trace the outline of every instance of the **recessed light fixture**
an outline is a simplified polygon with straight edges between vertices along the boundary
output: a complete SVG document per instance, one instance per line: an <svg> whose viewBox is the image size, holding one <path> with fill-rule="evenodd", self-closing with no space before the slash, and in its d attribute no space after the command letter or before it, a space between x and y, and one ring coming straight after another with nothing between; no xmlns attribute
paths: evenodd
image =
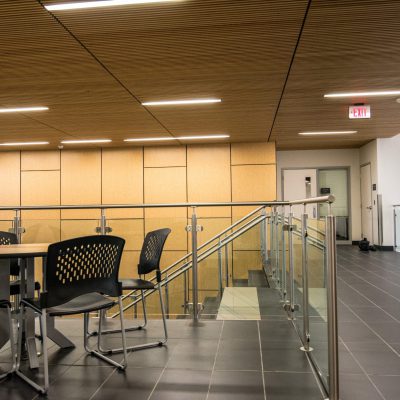
<svg viewBox="0 0 400 400"><path fill-rule="evenodd" d="M378 96L389 96L400 95L400 90L393 90L389 91L373 91L359 92L337 93L333 93L325 94L324 97L327 98L340 98L357 97Z"/></svg>
<svg viewBox="0 0 400 400"><path fill-rule="evenodd" d="M76 2L59 4L48 5L44 7L49 11L56 11L69 10L84 9L106 7L142 4L160 3L165 2L177 2L183 0L104 0L100 1L94 1Z"/></svg>
<svg viewBox="0 0 400 400"><path fill-rule="evenodd" d="M187 140L208 139L216 139L229 138L230 136L231 135L223 134L219 134L215 135L196 135L192 136L170 137L164 137L144 138L140 138L124 139L125 142L137 142L156 141L168 141L183 140Z"/></svg>
<svg viewBox="0 0 400 400"><path fill-rule="evenodd" d="M110 139L88 139L86 140L64 140L60 142L63 144L80 144L97 143L109 143L113 141Z"/></svg>
<svg viewBox="0 0 400 400"><path fill-rule="evenodd" d="M169 141L176 140L176 138L172 137L156 137L152 138L138 138L124 139L125 142L137 142L154 141Z"/></svg>
<svg viewBox="0 0 400 400"><path fill-rule="evenodd" d="M0 146L22 146L39 145L47 145L50 143L46 141L37 141L35 142L12 142L0 143Z"/></svg>
<svg viewBox="0 0 400 400"><path fill-rule="evenodd" d="M50 109L47 107L20 107L16 108L0 108L0 113L5 113L24 112L29 112L40 111L44 111Z"/></svg>
<svg viewBox="0 0 400 400"><path fill-rule="evenodd" d="M306 136L319 135L348 135L357 133L357 131L353 131L324 131L306 132L300 132L297 134Z"/></svg>
<svg viewBox="0 0 400 400"><path fill-rule="evenodd" d="M219 134L217 135L206 135L184 136L178 137L175 139L182 140L189 140L206 139L216 139L229 138L230 136L231 135L223 134Z"/></svg>
<svg viewBox="0 0 400 400"><path fill-rule="evenodd" d="M160 106L167 105L165 106L172 105L183 105L202 104L219 103L223 100L215 98L214 98L209 98L205 99L197 99L179 100L163 101L159 101L145 102L141 104L144 106Z"/></svg>

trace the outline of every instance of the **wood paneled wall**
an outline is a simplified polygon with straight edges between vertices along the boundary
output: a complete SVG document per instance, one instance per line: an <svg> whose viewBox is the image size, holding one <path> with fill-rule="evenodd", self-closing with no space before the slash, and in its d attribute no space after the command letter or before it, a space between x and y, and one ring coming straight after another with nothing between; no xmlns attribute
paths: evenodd
<svg viewBox="0 0 400 400"><path fill-rule="evenodd" d="M147 147L49 151L0 152L0 205L59 205L200 202L217 202L271 200L276 199L276 170L275 147L273 143L242 143L234 144ZM189 251L190 238L185 230L192 211L185 208L162 208L164 209L110 210L106 211L109 226L113 228L113 234L125 237L126 243L121 275L125 278L134 274L145 232L167 226L173 230L166 244L161 267L166 266ZM93 234L99 223L100 211L80 210L57 211L24 211L22 225L27 229L22 238L24 242L52 242L76 236ZM213 236L250 210L246 207L208 207L198 209L197 213L204 230L199 235L200 244ZM258 266L259 237L256 232L251 232L233 244L231 251L235 278L245 278L249 265L253 268ZM200 287L206 288L217 287L216 260L212 258L204 264L200 274ZM12 212L3 212L0 216L3 220L12 218ZM8 229L11 223L2 221L0 229ZM176 285L171 290L181 291L181 287Z"/></svg>

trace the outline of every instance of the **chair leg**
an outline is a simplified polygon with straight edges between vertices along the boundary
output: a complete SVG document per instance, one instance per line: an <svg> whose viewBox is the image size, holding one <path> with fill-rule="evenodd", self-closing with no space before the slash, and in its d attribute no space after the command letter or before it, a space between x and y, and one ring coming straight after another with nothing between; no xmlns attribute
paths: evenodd
<svg viewBox="0 0 400 400"><path fill-rule="evenodd" d="M123 343L124 359L122 363L117 362L104 355L100 348L101 338L101 321L99 327L98 350L91 349L89 345L88 340L90 336L88 335L89 315L88 313L84 313L84 347L87 352L91 355L97 357L110 364L122 370L126 369L127 363L127 358L126 354L127 348L126 350L125 332L123 332ZM123 325L122 323L121 328L122 330Z"/></svg>
<svg viewBox="0 0 400 400"><path fill-rule="evenodd" d="M132 346L127 347L127 351L135 351L149 348L160 347L166 344L168 337L166 318L163 300L161 287L162 286L158 285L158 289L160 298L160 303L163 322L164 332L164 339L159 340L159 341ZM104 349L100 348L100 351L105 354L114 354L123 352L123 348L108 349Z"/></svg>
<svg viewBox="0 0 400 400"><path fill-rule="evenodd" d="M40 315L41 325L43 340L43 352L44 374L44 386L41 386L26 376L20 369L21 358L22 348L22 334L24 319L25 307L22 303L20 311L20 316L18 338L18 349L16 369L16 375L18 376L36 390L43 394L47 393L49 386L48 356L47 349L47 336L46 313L45 308Z"/></svg>
<svg viewBox="0 0 400 400"><path fill-rule="evenodd" d="M125 332L128 332L140 330L146 328L148 320L147 319L146 305L145 300L144 292L145 291L141 290L142 305L143 309L143 314L144 320L143 324L130 327L125 329ZM113 329L108 330L103 330L102 333L103 335L110 334L118 333L121 331L118 329ZM95 336L99 334L99 332L97 331L90 332L90 334L88 330L88 335L91 336Z"/></svg>
<svg viewBox="0 0 400 400"><path fill-rule="evenodd" d="M7 372L0 375L0 379L2 379L7 376L13 373L16 369L16 364L17 360L16 357L16 353L14 337L13 326L11 314L11 307L7 306L7 310L9 327L9 335L12 364L12 365L11 369Z"/></svg>

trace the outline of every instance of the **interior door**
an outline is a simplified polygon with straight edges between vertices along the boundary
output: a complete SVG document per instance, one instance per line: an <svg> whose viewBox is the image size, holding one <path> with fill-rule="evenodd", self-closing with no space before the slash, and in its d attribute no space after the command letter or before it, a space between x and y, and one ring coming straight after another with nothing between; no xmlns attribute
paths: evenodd
<svg viewBox="0 0 400 400"><path fill-rule="evenodd" d="M371 167L368 163L367 165L361 167L361 198L362 220L362 237L368 239L373 244L373 218L372 195Z"/></svg>
<svg viewBox="0 0 400 400"><path fill-rule="evenodd" d="M283 200L285 201L302 199L316 197L317 193L317 169L288 169L283 171ZM305 208L310 218L317 218L317 204L310 204ZM293 206L293 213L295 217L299 218L303 212L304 208L302 205Z"/></svg>

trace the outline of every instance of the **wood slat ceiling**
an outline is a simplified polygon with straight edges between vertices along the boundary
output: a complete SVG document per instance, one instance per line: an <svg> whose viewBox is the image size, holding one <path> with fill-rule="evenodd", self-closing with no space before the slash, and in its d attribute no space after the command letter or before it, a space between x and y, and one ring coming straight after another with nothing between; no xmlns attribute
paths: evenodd
<svg viewBox="0 0 400 400"><path fill-rule="evenodd" d="M187 0L178 2L69 11L48 12L42 5L60 3L67 1L0 0L0 106L18 106L47 105L50 111L26 114L0 114L0 142L20 140L49 140L54 148L61 139L101 137L114 139L112 145L120 146L126 137L169 136L221 133L230 133L232 142L276 140L278 149L346 147L357 147L373 138L391 136L400 132L400 106L392 98L371 100L373 119L366 121L348 121L347 106L350 101L327 100L322 97L324 93L335 91L385 89L400 89L398 72L399 56L396 47L399 38L400 2L379 0L313 0L302 28L309 0ZM202 106L142 107L141 101L193 98L222 97L222 103ZM358 135L344 138L304 138L297 135L298 131L358 129Z"/></svg>

